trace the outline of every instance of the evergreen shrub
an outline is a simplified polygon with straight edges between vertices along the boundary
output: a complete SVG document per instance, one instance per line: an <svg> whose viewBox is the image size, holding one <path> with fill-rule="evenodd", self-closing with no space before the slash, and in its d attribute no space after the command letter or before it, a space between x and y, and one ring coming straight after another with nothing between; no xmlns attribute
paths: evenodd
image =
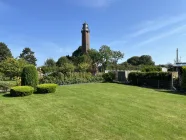
<svg viewBox="0 0 186 140"><path fill-rule="evenodd" d="M29 86L19 86L11 88L10 93L11 96L15 97L22 96L20 97L24 96L27 96L33 94L34 90L34 88Z"/></svg>
<svg viewBox="0 0 186 140"><path fill-rule="evenodd" d="M37 88L37 93L43 94L50 93L54 93L56 91L57 85L58 84L40 84L42 85L38 85Z"/></svg>
<svg viewBox="0 0 186 140"><path fill-rule="evenodd" d="M103 78L105 82L113 82L113 81L115 78L115 74L112 72L108 72L110 73L106 73L102 75Z"/></svg>
<svg viewBox="0 0 186 140"><path fill-rule="evenodd" d="M182 75L181 88L184 90L186 90L186 66L185 66L183 67L182 68Z"/></svg>
<svg viewBox="0 0 186 140"><path fill-rule="evenodd" d="M35 66L33 65L28 65L27 67L26 65L23 69L21 77L21 85L24 86L31 86L35 88L36 88L36 87L38 83L38 73Z"/></svg>

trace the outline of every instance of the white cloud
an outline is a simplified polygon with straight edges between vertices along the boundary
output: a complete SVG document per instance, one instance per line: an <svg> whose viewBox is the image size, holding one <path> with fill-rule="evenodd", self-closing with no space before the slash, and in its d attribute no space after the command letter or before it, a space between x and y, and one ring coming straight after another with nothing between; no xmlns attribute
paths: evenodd
<svg viewBox="0 0 186 140"><path fill-rule="evenodd" d="M157 35L151 38L150 38L147 40L141 42L134 46L136 47L140 47L149 43L159 40L164 38L175 34L178 33L186 31L186 24L185 24L181 26L179 26L177 27L172 30L170 30L166 32L160 33L162 34L157 34Z"/></svg>
<svg viewBox="0 0 186 140"><path fill-rule="evenodd" d="M186 15L178 15L180 16L175 16L164 18L166 17L162 17L154 20L147 20L140 24L135 26L139 29L137 30L124 36L119 39L113 40L110 44L114 46L120 45L120 46L124 45L128 43L136 42L137 38L137 37L141 37L143 35L149 35L149 33L158 34L158 36L156 37L149 37L151 38L147 40L142 43L139 44L141 44L150 42L163 38L164 36L168 36L175 33L175 30L169 31L171 27L181 28L179 27L180 23L184 22L185 24L186 20ZM164 34L159 35L158 32L163 32L161 31L165 29L166 30Z"/></svg>
<svg viewBox="0 0 186 140"><path fill-rule="evenodd" d="M186 20L186 15L182 15L173 17L166 18L162 18L150 21L148 21L144 22L142 26L144 26L143 28L138 30L138 31L135 32L130 35L132 37L137 37L144 34L155 31L159 30L170 25L172 25L183 21Z"/></svg>

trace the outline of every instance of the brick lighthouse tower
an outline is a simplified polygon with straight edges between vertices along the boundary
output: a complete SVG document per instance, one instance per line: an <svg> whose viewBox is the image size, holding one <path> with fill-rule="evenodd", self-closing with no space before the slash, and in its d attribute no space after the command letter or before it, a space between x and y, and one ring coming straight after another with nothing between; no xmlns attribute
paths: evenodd
<svg viewBox="0 0 186 140"><path fill-rule="evenodd" d="M85 22L83 25L83 27L81 31L82 35L82 50L83 54L87 53L87 52L90 48L90 38L89 34L90 36L90 31L87 23Z"/></svg>

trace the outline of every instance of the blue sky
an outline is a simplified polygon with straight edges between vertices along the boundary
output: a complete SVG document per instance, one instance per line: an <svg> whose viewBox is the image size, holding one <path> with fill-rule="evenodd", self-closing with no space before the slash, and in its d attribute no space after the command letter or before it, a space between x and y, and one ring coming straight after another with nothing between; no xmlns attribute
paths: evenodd
<svg viewBox="0 0 186 140"><path fill-rule="evenodd" d="M83 22L86 21L89 25L91 32L90 36L91 42L91 48L98 49L103 45L109 45L114 50L120 50L125 54L125 58L121 61L125 61L132 56L138 56L146 54L151 55L156 64L165 64L169 62L173 63L176 56L175 55L176 48L179 48L179 53L182 58L182 61L186 61L186 0L0 0L0 16L1 20L0 25L0 41L6 43L11 50L14 56L17 57L25 47L30 47L35 53L38 60L37 65L42 65L47 58L54 58L56 61L60 56L71 55L76 48L81 45L81 30Z"/></svg>

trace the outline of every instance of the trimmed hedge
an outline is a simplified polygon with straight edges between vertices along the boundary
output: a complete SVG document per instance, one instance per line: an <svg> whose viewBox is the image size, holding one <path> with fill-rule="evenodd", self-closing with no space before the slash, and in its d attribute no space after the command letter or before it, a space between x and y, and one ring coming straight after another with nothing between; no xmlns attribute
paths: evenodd
<svg viewBox="0 0 186 140"><path fill-rule="evenodd" d="M106 73L102 75L103 78L105 82L113 82L113 81L115 78L115 74L112 72L108 72L110 73Z"/></svg>
<svg viewBox="0 0 186 140"><path fill-rule="evenodd" d="M34 88L29 86L19 86L11 88L10 93L11 96L15 97L22 96L20 97L24 96L27 96L33 94L34 90Z"/></svg>
<svg viewBox="0 0 186 140"><path fill-rule="evenodd" d="M129 82L134 85L138 85L138 80L156 80L167 81L171 81L172 75L171 73L165 72L152 72L148 73L140 72L133 72L129 74L128 79Z"/></svg>
<svg viewBox="0 0 186 140"><path fill-rule="evenodd" d="M186 90L186 66L185 66L183 67L182 68L182 74L181 87L183 90Z"/></svg>
<svg viewBox="0 0 186 140"><path fill-rule="evenodd" d="M34 65L27 65L29 66L25 66L23 69L21 77L21 85L26 86L31 86L35 88L36 88L36 87L38 83L38 73Z"/></svg>
<svg viewBox="0 0 186 140"><path fill-rule="evenodd" d="M42 85L38 85L37 88L37 93L45 94L46 93L54 93L56 91L57 85L55 84L40 84Z"/></svg>

